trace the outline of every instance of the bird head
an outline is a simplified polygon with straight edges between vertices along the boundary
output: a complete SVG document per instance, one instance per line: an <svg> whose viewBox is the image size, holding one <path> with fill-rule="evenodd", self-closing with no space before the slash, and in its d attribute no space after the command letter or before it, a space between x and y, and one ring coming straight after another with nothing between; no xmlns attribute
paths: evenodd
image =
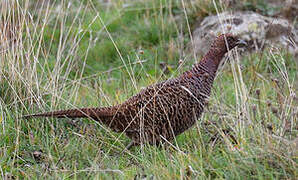
<svg viewBox="0 0 298 180"><path fill-rule="evenodd" d="M215 48L220 50L220 51L225 53L237 46L245 46L248 44L245 41L240 39L236 36L232 34L228 33L227 34L223 34L218 36L215 40L212 46Z"/></svg>

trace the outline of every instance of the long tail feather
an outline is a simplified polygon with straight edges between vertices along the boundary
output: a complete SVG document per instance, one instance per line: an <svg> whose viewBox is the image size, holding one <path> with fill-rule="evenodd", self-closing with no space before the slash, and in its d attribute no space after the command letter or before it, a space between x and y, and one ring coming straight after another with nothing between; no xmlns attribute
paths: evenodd
<svg viewBox="0 0 298 180"><path fill-rule="evenodd" d="M115 114L107 107L103 107L105 108L87 108L75 109L63 110L48 112L44 113L32 114L24 116L22 117L26 119L37 117L46 117L65 118L82 118L86 117L96 119L112 116Z"/></svg>

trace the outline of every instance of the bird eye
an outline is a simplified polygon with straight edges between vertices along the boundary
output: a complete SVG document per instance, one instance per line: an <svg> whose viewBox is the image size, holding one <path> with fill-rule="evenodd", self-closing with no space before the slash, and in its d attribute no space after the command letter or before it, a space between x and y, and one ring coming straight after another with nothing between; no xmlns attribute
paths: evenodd
<svg viewBox="0 0 298 180"><path fill-rule="evenodd" d="M235 42L237 40L233 37L230 37L229 40L230 43Z"/></svg>

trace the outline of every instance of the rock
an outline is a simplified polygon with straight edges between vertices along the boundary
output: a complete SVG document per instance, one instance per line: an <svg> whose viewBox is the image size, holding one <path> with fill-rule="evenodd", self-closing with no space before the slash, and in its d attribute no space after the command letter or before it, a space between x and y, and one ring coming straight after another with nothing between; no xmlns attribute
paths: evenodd
<svg viewBox="0 0 298 180"><path fill-rule="evenodd" d="M193 32L194 40L194 50L199 54L205 54L208 50L209 46L213 40L218 34L230 32L239 35L239 37L247 41L249 45L248 49L253 50L258 50L262 49L267 46L270 47L275 47L284 48L288 49L290 53L294 54L296 57L298 54L298 49L297 45L298 39L298 29L291 25L288 21L284 19L267 17L261 15L253 12L238 12L231 14L227 12L222 13L214 16L209 16L205 18L201 23L199 27Z"/></svg>

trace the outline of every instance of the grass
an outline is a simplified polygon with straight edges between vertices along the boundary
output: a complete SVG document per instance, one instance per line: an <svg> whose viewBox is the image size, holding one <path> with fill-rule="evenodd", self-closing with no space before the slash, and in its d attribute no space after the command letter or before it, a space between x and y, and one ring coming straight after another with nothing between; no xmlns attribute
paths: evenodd
<svg viewBox="0 0 298 180"><path fill-rule="evenodd" d="M179 136L171 148L159 148L145 145L119 156L124 147L129 143L129 139L116 133L89 119L75 120L66 119L60 120L50 118L25 120L20 118L24 114L53 110L87 106L102 106L118 104L148 85L176 75L189 68L196 60L192 53L186 47L191 42L190 33L195 17L216 13L215 3L220 11L226 8L220 2L204 1L181 1L149 0L144 2L115 0L108 5L94 1L87 0L82 2L62 1L46 1L35 4L31 2L3 1L1 14L0 95L0 175L2 179L11 177L23 179L80 179L84 178L101 179L131 179L135 178L174 179L294 179L297 175L297 99L295 95L297 88L297 65L294 57L284 50L269 46L265 51L241 55L234 51L220 70L216 79L208 107L196 126ZM169 71L164 71L160 64L164 64ZM240 144L232 144L235 137ZM231 136L225 135L228 130ZM183 62L180 66L179 60Z"/></svg>

